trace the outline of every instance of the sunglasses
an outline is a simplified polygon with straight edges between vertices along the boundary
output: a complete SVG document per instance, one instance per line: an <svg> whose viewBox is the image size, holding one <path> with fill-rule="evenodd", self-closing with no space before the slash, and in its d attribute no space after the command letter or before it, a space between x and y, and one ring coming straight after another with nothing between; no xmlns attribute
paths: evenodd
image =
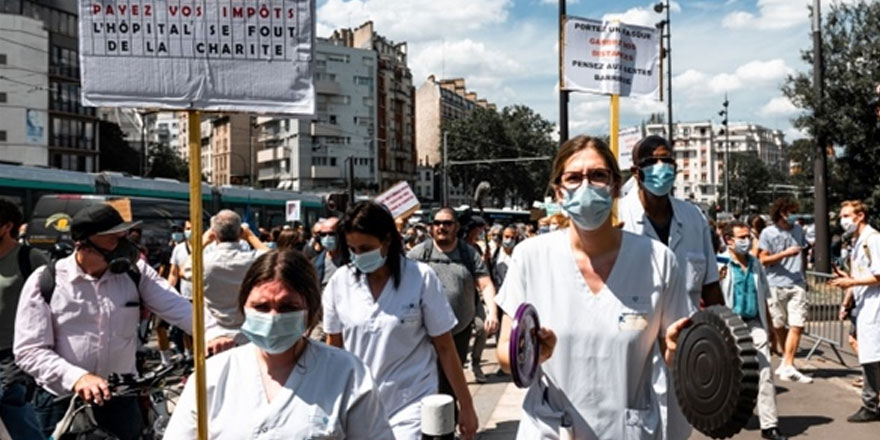
<svg viewBox="0 0 880 440"><path fill-rule="evenodd" d="M316 235L319 237L333 236L336 234L333 232L318 232Z"/></svg>
<svg viewBox="0 0 880 440"><path fill-rule="evenodd" d="M452 227L455 223L454 221L450 220L436 220L432 222L434 226Z"/></svg>
<svg viewBox="0 0 880 440"><path fill-rule="evenodd" d="M652 166L658 163L663 163L672 165L676 164L674 157L669 157L663 156L665 157L651 157L645 158L639 161L638 167L641 168Z"/></svg>

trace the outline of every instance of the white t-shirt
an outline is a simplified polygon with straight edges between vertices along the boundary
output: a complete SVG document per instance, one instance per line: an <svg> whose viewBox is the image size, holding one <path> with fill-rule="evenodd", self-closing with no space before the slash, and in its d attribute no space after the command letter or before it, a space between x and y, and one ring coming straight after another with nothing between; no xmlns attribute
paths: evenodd
<svg viewBox="0 0 880 440"><path fill-rule="evenodd" d="M178 265L180 277L180 294L185 298L192 299L192 282L184 278L184 268L189 264L191 249L186 241L179 243L173 249L170 262L174 265Z"/></svg>
<svg viewBox="0 0 880 440"><path fill-rule="evenodd" d="M366 439L391 438L390 426L369 373L363 364L351 354L315 341L311 341L280 391L271 402L267 401L257 359L258 349L251 343L222 353L207 360L206 388L209 435L212 440L254 438L303 440L318 438ZM188 381L167 428L164 438L171 440L189 440L197 438L195 379Z"/></svg>
<svg viewBox="0 0 880 440"><path fill-rule="evenodd" d="M857 335L859 343L859 364L866 364L880 361L880 286L858 286L853 288L853 292L855 303L854 313L856 314ZM880 275L880 234L868 225L859 235L858 239L853 249L852 270L851 277L856 278L863 278L870 275Z"/></svg>
<svg viewBox="0 0 880 440"><path fill-rule="evenodd" d="M513 316L521 303L528 302L536 308L542 325L553 330L558 339L553 356L542 365L543 378L532 383L523 404L524 414L519 427L517 439L557 438L563 417L570 419L577 439L661 439L660 405L652 390L652 356L656 354L656 344L669 325L692 312L687 297L680 294L684 284L673 253L660 243L645 237L624 232L618 256L606 284L597 295L591 291L577 266L570 242L570 230L563 230L530 239L517 246L504 283L496 300L506 314Z"/></svg>
<svg viewBox="0 0 880 440"><path fill-rule="evenodd" d="M435 351L430 339L450 331L457 322L438 277L428 265L401 257L401 277L399 287L395 288L391 277L376 301L371 294L366 276L356 277L355 269L350 265L339 267L322 293L324 330L329 334L342 334L345 349L353 353L367 365L375 379L380 399L392 421L396 438L419 438L418 411L406 407L416 404L424 397L437 392L438 376ZM417 419L404 421L395 419L397 412L406 412ZM408 427L410 434L403 435L397 430L402 423Z"/></svg>

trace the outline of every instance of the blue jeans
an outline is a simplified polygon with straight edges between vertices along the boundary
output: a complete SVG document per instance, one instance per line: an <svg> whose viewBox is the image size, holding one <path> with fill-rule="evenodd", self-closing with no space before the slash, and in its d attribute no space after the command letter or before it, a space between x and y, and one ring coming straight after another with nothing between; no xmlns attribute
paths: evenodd
<svg viewBox="0 0 880 440"><path fill-rule="evenodd" d="M6 387L0 387L0 418L14 440L46 439L41 431L40 424L32 407L26 400L26 386L22 383L11 384Z"/></svg>

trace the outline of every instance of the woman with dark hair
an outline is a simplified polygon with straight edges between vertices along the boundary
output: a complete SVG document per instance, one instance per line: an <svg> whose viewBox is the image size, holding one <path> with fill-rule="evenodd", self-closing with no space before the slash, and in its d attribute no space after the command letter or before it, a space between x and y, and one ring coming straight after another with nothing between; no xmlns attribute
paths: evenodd
<svg viewBox="0 0 880 440"><path fill-rule="evenodd" d="M259 257L246 273L239 295L239 308L246 317L240 331L252 342L212 357L207 362L207 409L211 439L241 439L274 432L273 438L298 439L327 438L388 439L393 435L369 371L361 361L350 353L310 340L306 336L317 323L321 307L321 293L314 267L303 254L297 251L272 251ZM165 439L195 439L197 435L194 380L187 384L166 430Z"/></svg>
<svg viewBox="0 0 880 440"><path fill-rule="evenodd" d="M658 342L665 361L670 364L674 356L678 336L691 310L675 255L660 242L619 229L612 224L611 212L614 199L619 197L622 178L615 157L606 144L597 138L579 136L564 143L553 162L550 185L559 204L572 221L570 227L524 241L513 254L497 302L504 312L498 354L499 363L505 371L510 371L511 360L508 351L513 316L522 303L531 303L536 309L542 322L549 326L539 329L541 376L532 383L523 403L524 414L518 428L517 439L560 438L587 439L665 439L661 423L662 403L653 390L652 357Z"/></svg>
<svg viewBox="0 0 880 440"><path fill-rule="evenodd" d="M280 232L276 241L276 248L280 250L298 250L297 246L301 240L300 233L293 229L287 229Z"/></svg>
<svg viewBox="0 0 880 440"><path fill-rule="evenodd" d="M457 322L438 277L429 266L406 258L401 237L390 213L382 206L372 202L358 202L347 211L337 231L339 247L345 252L344 261L351 263L336 270L324 291L324 326L329 344L348 349L367 364L375 378L380 398L387 412L395 439L421 439L420 400L438 391L437 357L460 403L459 429L463 438L472 439L478 426L476 415L450 331Z"/></svg>

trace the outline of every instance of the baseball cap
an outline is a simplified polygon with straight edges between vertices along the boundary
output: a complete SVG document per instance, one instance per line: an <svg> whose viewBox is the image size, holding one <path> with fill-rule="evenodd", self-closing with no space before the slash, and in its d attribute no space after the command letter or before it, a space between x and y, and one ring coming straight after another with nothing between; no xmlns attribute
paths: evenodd
<svg viewBox="0 0 880 440"><path fill-rule="evenodd" d="M135 222L124 222L118 211L114 208L106 204L101 203L88 206L80 210L73 216L71 224L71 236L74 241L81 241L93 235L100 235L109 234L126 231L136 226L140 225L141 221Z"/></svg>

